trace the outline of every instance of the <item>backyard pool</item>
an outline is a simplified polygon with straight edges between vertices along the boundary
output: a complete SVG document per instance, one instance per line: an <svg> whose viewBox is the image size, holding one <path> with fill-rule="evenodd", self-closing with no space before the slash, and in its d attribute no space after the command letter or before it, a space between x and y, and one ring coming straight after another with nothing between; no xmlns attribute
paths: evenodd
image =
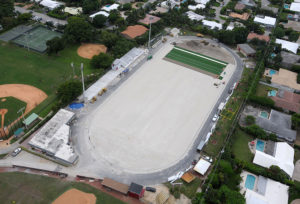
<svg viewBox="0 0 300 204"><path fill-rule="evenodd" d="M263 152L264 150L265 142L260 140L257 140L256 145L256 150Z"/></svg>
<svg viewBox="0 0 300 204"><path fill-rule="evenodd" d="M275 70L270 69L269 72L270 77L271 76L275 74L276 74L277 71Z"/></svg>
<svg viewBox="0 0 300 204"><path fill-rule="evenodd" d="M83 103L73 103L68 106L72 109L79 109L85 106L84 105Z"/></svg>
<svg viewBox="0 0 300 204"><path fill-rule="evenodd" d="M284 4L284 8L287 9L289 9L289 5L288 4Z"/></svg>
<svg viewBox="0 0 300 204"><path fill-rule="evenodd" d="M268 118L268 116L269 114L265 111L261 111L260 113L260 117L265 118L269 119Z"/></svg>
<svg viewBox="0 0 300 204"><path fill-rule="evenodd" d="M276 90L272 90L268 92L268 96L276 96L277 92Z"/></svg>
<svg viewBox="0 0 300 204"><path fill-rule="evenodd" d="M252 175L248 174L246 179L245 186L247 189L253 190L256 178Z"/></svg>

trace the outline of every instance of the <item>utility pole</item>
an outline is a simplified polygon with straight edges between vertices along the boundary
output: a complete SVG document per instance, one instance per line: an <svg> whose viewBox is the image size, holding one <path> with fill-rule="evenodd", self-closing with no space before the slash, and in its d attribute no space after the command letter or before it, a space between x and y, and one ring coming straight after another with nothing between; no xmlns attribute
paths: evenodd
<svg viewBox="0 0 300 204"><path fill-rule="evenodd" d="M21 112L22 115L21 116L23 120L23 122L25 125L25 126L27 130L27 125L26 125L24 116L23 111L25 108L26 107L23 107L16 112L19 113Z"/></svg>
<svg viewBox="0 0 300 204"><path fill-rule="evenodd" d="M151 47L150 45L151 37L151 27L152 21L150 21L154 18L152 17L149 18L150 24L149 37L148 45L149 55L150 57L151 53L150 51Z"/></svg>
<svg viewBox="0 0 300 204"><path fill-rule="evenodd" d="M73 80L75 76L74 66L74 63L72 61L71 66L73 70Z"/></svg>
<svg viewBox="0 0 300 204"><path fill-rule="evenodd" d="M83 68L83 63L81 63L81 69L82 81L83 95L83 100L85 104L85 90L84 81Z"/></svg>

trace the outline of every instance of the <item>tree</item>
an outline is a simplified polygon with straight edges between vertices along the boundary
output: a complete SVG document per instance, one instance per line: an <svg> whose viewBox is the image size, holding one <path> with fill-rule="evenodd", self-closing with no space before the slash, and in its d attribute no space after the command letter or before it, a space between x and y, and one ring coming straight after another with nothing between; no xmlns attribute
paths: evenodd
<svg viewBox="0 0 300 204"><path fill-rule="evenodd" d="M234 191L229 188L225 185L222 185L220 189L219 188L218 196L220 199L221 203L226 204L245 204L246 202L244 196L237 191Z"/></svg>
<svg viewBox="0 0 300 204"><path fill-rule="evenodd" d="M32 17L32 14L30 13L22 13L24 14L20 14L17 18L17 20L20 24L28 22Z"/></svg>
<svg viewBox="0 0 300 204"><path fill-rule="evenodd" d="M235 33L232 31L225 30L221 30L219 33L219 37L218 39L222 42L226 44L231 45L235 44Z"/></svg>
<svg viewBox="0 0 300 204"><path fill-rule="evenodd" d="M249 33L248 29L244 27L235 27L233 30L235 37L235 43L239 44L241 43L245 43L247 41L247 37Z"/></svg>
<svg viewBox="0 0 300 204"><path fill-rule="evenodd" d="M122 10L125 10L123 11L127 10L131 10L132 8L131 3L125 3L122 8Z"/></svg>
<svg viewBox="0 0 300 204"><path fill-rule="evenodd" d="M115 33L112 33L105 30L104 29L101 33L100 37L102 42L106 45L105 46L109 48L110 49L115 45L119 38Z"/></svg>
<svg viewBox="0 0 300 204"><path fill-rule="evenodd" d="M119 39L113 47L112 50L113 56L116 58L120 58L122 56L135 46L135 42L128 40L124 39L126 38L122 38L120 39Z"/></svg>
<svg viewBox="0 0 300 204"><path fill-rule="evenodd" d="M113 24L117 21L118 17L119 19L120 17L119 11L115 10L111 11L109 16L108 17L109 22Z"/></svg>
<svg viewBox="0 0 300 204"><path fill-rule="evenodd" d="M300 125L300 114L296 113L292 115L292 127L297 130L299 129Z"/></svg>
<svg viewBox="0 0 300 204"><path fill-rule="evenodd" d="M14 2L11 0L1 0L0 13L0 19L2 19L4 17L9 17L14 15Z"/></svg>
<svg viewBox="0 0 300 204"><path fill-rule="evenodd" d="M98 9L100 5L98 0L84 0L82 5L83 13L88 14Z"/></svg>
<svg viewBox="0 0 300 204"><path fill-rule="evenodd" d="M71 17L68 19L68 23L65 29L65 34L64 34L66 38L69 42L81 42L90 41L93 37L93 30L92 26L88 23L82 18L78 17Z"/></svg>
<svg viewBox="0 0 300 204"><path fill-rule="evenodd" d="M49 55L53 53L57 54L58 52L59 51L64 49L65 45L64 39L62 38L56 37L52 39L47 41L46 43L47 47L47 51L48 55Z"/></svg>
<svg viewBox="0 0 300 204"><path fill-rule="evenodd" d="M276 27L274 31L274 34L276 38L281 38L285 36L285 32L283 28L279 27Z"/></svg>
<svg viewBox="0 0 300 204"><path fill-rule="evenodd" d="M255 118L255 117L251 115L247 115L245 119L246 125L251 125L255 124L256 119Z"/></svg>
<svg viewBox="0 0 300 204"><path fill-rule="evenodd" d="M107 19L104 15L98 15L94 17L93 21L93 25L98 28L102 28L105 24Z"/></svg>
<svg viewBox="0 0 300 204"><path fill-rule="evenodd" d="M73 81L68 81L59 86L58 90L57 91L57 95L60 101L62 106L67 104L74 100L81 94L82 90L82 86L80 81L75 81L71 80Z"/></svg>
<svg viewBox="0 0 300 204"><path fill-rule="evenodd" d="M91 65L93 68L97 68L97 69L99 68L108 69L111 65L113 61L113 58L109 55L104 53L100 53L99 55L93 57L91 61L90 60Z"/></svg>
<svg viewBox="0 0 300 204"><path fill-rule="evenodd" d="M291 41L297 41L299 37L299 33L295 31L294 31L290 32L290 34L288 35L288 39Z"/></svg>

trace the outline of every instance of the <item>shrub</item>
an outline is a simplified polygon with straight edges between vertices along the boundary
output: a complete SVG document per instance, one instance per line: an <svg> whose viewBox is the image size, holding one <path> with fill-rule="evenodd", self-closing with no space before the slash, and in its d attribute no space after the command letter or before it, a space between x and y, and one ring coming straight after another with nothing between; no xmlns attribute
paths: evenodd
<svg viewBox="0 0 300 204"><path fill-rule="evenodd" d="M247 115L245 119L246 125L251 125L255 124L255 117L250 115L248 115L248 117Z"/></svg>
<svg viewBox="0 0 300 204"><path fill-rule="evenodd" d="M93 57L91 61L90 62L92 67L98 69L98 68L107 69L110 67L113 61L113 57L112 57L109 55L104 53L100 53L99 55Z"/></svg>
<svg viewBox="0 0 300 204"><path fill-rule="evenodd" d="M66 105L75 99L81 94L82 90L82 86L80 81L68 81L59 86L59 87L57 91L58 99L59 97L62 106Z"/></svg>
<svg viewBox="0 0 300 204"><path fill-rule="evenodd" d="M275 103L271 98L267 97L252 95L250 95L249 100L254 103L267 107L272 108L274 107Z"/></svg>

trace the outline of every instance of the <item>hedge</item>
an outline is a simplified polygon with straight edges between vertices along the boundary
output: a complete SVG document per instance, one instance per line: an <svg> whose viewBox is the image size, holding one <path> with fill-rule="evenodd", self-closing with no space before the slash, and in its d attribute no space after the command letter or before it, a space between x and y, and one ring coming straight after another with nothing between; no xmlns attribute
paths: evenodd
<svg viewBox="0 0 300 204"><path fill-rule="evenodd" d="M271 98L267 97L252 95L250 95L249 100L249 101L266 107L273 108L274 108L275 104L275 103Z"/></svg>

